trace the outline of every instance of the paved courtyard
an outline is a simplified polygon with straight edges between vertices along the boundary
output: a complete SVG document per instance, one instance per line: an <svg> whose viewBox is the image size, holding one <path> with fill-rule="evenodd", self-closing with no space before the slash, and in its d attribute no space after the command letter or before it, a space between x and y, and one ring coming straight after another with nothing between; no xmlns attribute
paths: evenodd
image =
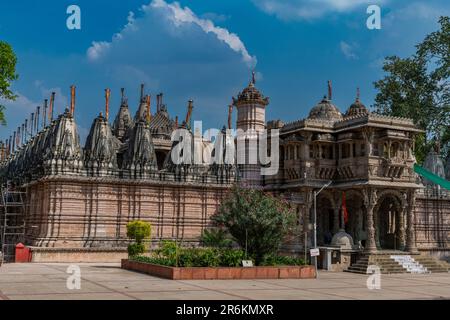
<svg viewBox="0 0 450 320"><path fill-rule="evenodd" d="M118 264L79 264L81 271L81 290L69 290L66 285L67 279L70 275L66 273L68 264L8 264L0 267L0 299L184 299L202 300L227 299L279 299L283 300L298 299L415 299L450 299L450 274L414 275L407 274L395 275L382 275L381 282L381 290L368 290L366 286L367 276L357 274L320 272L317 280L246 280L216 281L174 281L161 279L142 274L120 269Z"/></svg>

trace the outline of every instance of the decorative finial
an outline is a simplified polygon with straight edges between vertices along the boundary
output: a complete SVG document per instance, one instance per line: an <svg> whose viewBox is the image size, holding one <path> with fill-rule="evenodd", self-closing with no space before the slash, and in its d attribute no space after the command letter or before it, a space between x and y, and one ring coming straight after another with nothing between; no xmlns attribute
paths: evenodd
<svg viewBox="0 0 450 320"><path fill-rule="evenodd" d="M55 102L55 92L52 92L50 100L49 111L49 122L51 123L53 120L54 100Z"/></svg>
<svg viewBox="0 0 450 320"><path fill-rule="evenodd" d="M70 88L71 90L71 98L70 109L70 113L73 117L74 116L75 106L75 102L76 88L73 84Z"/></svg>
<svg viewBox="0 0 450 320"><path fill-rule="evenodd" d="M188 101L188 109L185 122L187 124L191 123L190 122L191 117L193 108L193 101L192 99Z"/></svg>
<svg viewBox="0 0 450 320"><path fill-rule="evenodd" d="M108 87L106 90L105 88L105 116L107 122L109 118L109 111L110 95L111 91Z"/></svg>
<svg viewBox="0 0 450 320"><path fill-rule="evenodd" d="M358 86L357 90L356 101L359 102L360 100L360 89Z"/></svg>
<svg viewBox="0 0 450 320"><path fill-rule="evenodd" d="M232 119L233 105L231 104L229 105L228 114L228 129L230 129L231 131L232 125L231 123Z"/></svg>
<svg viewBox="0 0 450 320"><path fill-rule="evenodd" d="M149 124L151 119L151 97L152 96L148 95L146 97L146 118L147 124Z"/></svg>
<svg viewBox="0 0 450 320"><path fill-rule="evenodd" d="M256 83L256 74L254 70L252 72L252 82L254 86Z"/></svg>
<svg viewBox="0 0 450 320"><path fill-rule="evenodd" d="M145 86L142 82L141 86L140 101L143 102L144 100L144 86Z"/></svg>
<svg viewBox="0 0 450 320"><path fill-rule="evenodd" d="M43 124L44 128L46 127L47 119L47 113L48 103L48 99L45 99L44 102L43 120Z"/></svg>
<svg viewBox="0 0 450 320"><path fill-rule="evenodd" d="M328 82L328 100L332 100L332 83L330 79Z"/></svg>
<svg viewBox="0 0 450 320"><path fill-rule="evenodd" d="M124 103L124 97L125 99L124 92L125 88L121 88L121 105L125 104Z"/></svg>

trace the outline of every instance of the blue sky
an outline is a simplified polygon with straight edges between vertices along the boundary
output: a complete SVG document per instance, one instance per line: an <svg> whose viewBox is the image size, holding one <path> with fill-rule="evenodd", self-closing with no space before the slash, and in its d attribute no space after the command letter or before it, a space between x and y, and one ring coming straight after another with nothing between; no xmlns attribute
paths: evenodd
<svg viewBox="0 0 450 320"><path fill-rule="evenodd" d="M267 110L267 119L279 119L290 121L305 117L312 106L316 104L327 91L326 82L332 80L334 103L344 112L354 100L356 88L360 86L362 100L367 106L371 106L376 93L372 83L383 76L381 68L384 57L390 55L407 56L414 52L414 45L421 41L425 35L438 27L437 20L440 15L449 15L450 7L445 0L417 1L389 0L195 0L174 2L159 0L98 1L77 0L7 1L0 2L0 40L9 42L17 53L19 78L12 87L19 96L16 102L6 102L8 126L0 128L0 137L6 139L53 90L57 94L56 111L61 113L68 102L70 84L77 85L77 104L76 117L82 139L84 139L94 117L104 109L104 88L112 88L111 119L119 108L120 88L124 86L133 114L137 107L140 82L146 83L146 93L152 94L154 107L156 94L162 91L170 113L184 118L188 99L194 99L194 119L204 121L204 128L221 127L226 123L227 107L232 97L248 84L251 70L256 67L258 88L272 100ZM370 30L366 28L367 8L371 3L380 5L382 12L382 30ZM68 30L66 26L66 9L71 3L81 7L81 30Z"/></svg>

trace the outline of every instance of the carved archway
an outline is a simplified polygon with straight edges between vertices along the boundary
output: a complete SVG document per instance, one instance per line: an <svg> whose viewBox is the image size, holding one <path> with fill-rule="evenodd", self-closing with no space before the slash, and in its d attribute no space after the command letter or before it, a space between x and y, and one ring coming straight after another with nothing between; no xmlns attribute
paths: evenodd
<svg viewBox="0 0 450 320"><path fill-rule="evenodd" d="M346 198L346 203L348 214L348 221L345 227L345 231L352 236L355 246L360 244L364 247L366 243L367 237L367 223L364 204L364 199L363 195L360 191L352 189L345 192Z"/></svg>
<svg viewBox="0 0 450 320"><path fill-rule="evenodd" d="M330 245L333 233L334 217L334 211L335 205L332 197L330 197L330 192L326 192L317 196L317 241L318 245Z"/></svg>
<svg viewBox="0 0 450 320"><path fill-rule="evenodd" d="M405 216L404 212L407 204L406 193L396 190L383 190L378 192L378 202L374 210L375 233L375 237L378 249L397 250L403 250L405 245L405 236L404 232L405 222Z"/></svg>

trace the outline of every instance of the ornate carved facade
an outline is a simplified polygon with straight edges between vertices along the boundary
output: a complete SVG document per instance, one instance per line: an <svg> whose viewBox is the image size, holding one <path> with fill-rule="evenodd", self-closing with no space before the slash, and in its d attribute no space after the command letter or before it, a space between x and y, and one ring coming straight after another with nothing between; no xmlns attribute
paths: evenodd
<svg viewBox="0 0 450 320"><path fill-rule="evenodd" d="M449 245L450 195L436 186L421 181L414 172L413 139L420 132L409 119L388 117L369 112L358 97L344 114L332 103L331 90L310 112L306 119L285 123L280 120L266 122L265 110L270 101L256 89L254 79L232 102L237 111L237 128L244 130L280 129L280 170L275 176L261 176L258 165L239 166L226 164L202 165L197 164L179 165L173 163L171 155L176 145L170 138L175 128L189 128L194 102L189 101L186 119L180 124L170 116L162 94L158 94L156 112L151 112L150 97L145 95L143 86L138 108L133 119L123 89L120 109L111 126L108 119L109 107L108 94L106 114L95 118L84 148L80 142L74 117L74 105L30 137L21 137L15 148L9 143L2 148L1 179L27 190L26 241L30 246L62 248L123 248L126 243L125 223L134 219L145 219L153 224L153 240L178 239L188 243L197 243L203 229L210 225L209 217L216 212L227 189L240 178L249 184L283 196L297 208L298 216L297 232L287 242L291 249L298 250L311 246L314 194L326 184L332 183L316 197L318 245L328 245L336 234L348 233L352 249L372 252L385 249L416 251L420 249L446 254ZM200 153L192 153L193 157L202 157L213 149L210 141L206 141L199 132L189 132ZM425 165L433 173L445 176L444 165L435 158ZM223 145L233 143L233 138L223 132ZM258 151L246 149L245 158ZM342 212L346 202L347 216Z"/></svg>

